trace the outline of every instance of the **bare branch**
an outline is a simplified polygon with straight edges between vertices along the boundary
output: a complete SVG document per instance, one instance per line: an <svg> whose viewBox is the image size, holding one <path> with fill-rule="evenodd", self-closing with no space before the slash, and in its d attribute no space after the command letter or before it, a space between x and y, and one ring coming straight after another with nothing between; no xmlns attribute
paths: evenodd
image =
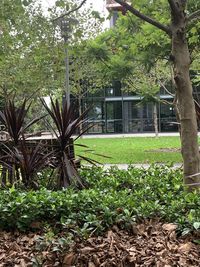
<svg viewBox="0 0 200 267"><path fill-rule="evenodd" d="M160 29L166 33L170 36L171 36L171 31L169 27L160 23L153 19L141 13L136 9L127 3L122 0L115 0L115 2L116 2L122 6L127 10L128 10L133 14L143 20Z"/></svg>
<svg viewBox="0 0 200 267"><path fill-rule="evenodd" d="M87 0L83 0L80 4L80 5L75 8L60 16L53 20L54 21L56 21L65 17L66 16L68 16L72 13L78 10L85 4Z"/></svg>
<svg viewBox="0 0 200 267"><path fill-rule="evenodd" d="M167 93L173 97L175 97L175 95L169 91L166 87L162 82L162 81L159 80L158 82L160 83L160 87L161 85L162 87Z"/></svg>
<svg viewBox="0 0 200 267"><path fill-rule="evenodd" d="M168 101L164 99L160 99L160 103L162 103L168 105L173 106L173 103Z"/></svg>
<svg viewBox="0 0 200 267"><path fill-rule="evenodd" d="M195 20L200 20L200 10L198 10L192 13L192 14L188 16L187 20L189 21L187 22L193 22Z"/></svg>

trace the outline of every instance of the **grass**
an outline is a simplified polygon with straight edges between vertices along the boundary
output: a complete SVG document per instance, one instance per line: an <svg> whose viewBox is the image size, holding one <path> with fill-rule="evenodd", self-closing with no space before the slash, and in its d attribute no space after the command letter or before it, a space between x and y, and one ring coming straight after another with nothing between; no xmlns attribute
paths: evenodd
<svg viewBox="0 0 200 267"><path fill-rule="evenodd" d="M135 137L133 138L108 138L80 139L77 143L89 146L89 148L94 150L96 154L97 153L111 157L110 159L100 157L90 153L84 153L85 155L94 159L102 163L121 164L145 163L166 162L182 162L181 155L179 151L175 152L171 152L155 151L162 148L166 148L171 149L176 148L180 148L180 141L179 137L161 137L157 138L147 137ZM83 154L83 149L83 148L76 146L76 155Z"/></svg>

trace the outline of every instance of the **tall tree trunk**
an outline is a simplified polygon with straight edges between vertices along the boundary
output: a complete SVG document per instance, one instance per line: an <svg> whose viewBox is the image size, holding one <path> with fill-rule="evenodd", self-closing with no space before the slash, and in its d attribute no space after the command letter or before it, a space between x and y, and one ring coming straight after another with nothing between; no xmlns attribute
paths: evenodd
<svg viewBox="0 0 200 267"><path fill-rule="evenodd" d="M181 149L184 165L184 181L190 190L191 190L200 186L200 174L199 176L200 168L200 162L198 142L198 136L196 115L194 102L193 98L193 94L192 86L189 73L190 61L190 55L187 42L186 35L186 16L184 10L184 1L179 0L175 10L172 10L172 22L171 26L172 34L172 57L174 64L174 78L176 87L181 127Z"/></svg>
<svg viewBox="0 0 200 267"><path fill-rule="evenodd" d="M157 107L156 103L153 103L153 119L155 134L155 136L158 137L158 120L157 111Z"/></svg>

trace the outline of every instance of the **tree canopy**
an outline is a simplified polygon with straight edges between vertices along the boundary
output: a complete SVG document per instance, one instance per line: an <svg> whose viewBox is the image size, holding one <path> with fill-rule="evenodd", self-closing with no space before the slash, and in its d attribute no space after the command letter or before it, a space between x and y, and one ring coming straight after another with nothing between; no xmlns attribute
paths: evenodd
<svg viewBox="0 0 200 267"><path fill-rule="evenodd" d="M77 53L77 47L83 47L87 39L92 38L100 32L101 28L102 19L100 15L91 9L78 9L72 14L79 22L76 26L71 29L71 34L68 39L68 44L64 43L57 18L69 10L72 10L79 6L77 2L64 0L56 1L54 6L45 13L38 0L19 1L11 0L0 2L0 26L1 30L0 47L0 93L2 97L6 99L15 96L19 99L25 97L29 97L34 94L36 96L57 94L63 90L65 82L65 66L64 62L65 56L65 45L67 45L70 52L71 64L77 64L77 59L80 53ZM75 67L71 67L72 70L70 74L72 80L76 80L78 75L74 71ZM79 69L82 73L87 63L86 59L83 65L79 64ZM76 87L72 86L75 93Z"/></svg>

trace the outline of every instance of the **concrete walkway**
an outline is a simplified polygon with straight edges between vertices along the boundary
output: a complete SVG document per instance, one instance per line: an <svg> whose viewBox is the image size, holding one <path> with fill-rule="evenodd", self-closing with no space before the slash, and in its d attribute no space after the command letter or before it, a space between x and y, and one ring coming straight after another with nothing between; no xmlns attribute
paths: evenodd
<svg viewBox="0 0 200 267"><path fill-rule="evenodd" d="M80 138L118 138L135 137L155 137L155 133L131 133L127 134L123 133L125 134L90 134L84 135ZM164 137L179 136L179 133L177 132L168 132L166 133L159 133L158 137ZM198 136L200 136L200 132L198 132Z"/></svg>
<svg viewBox="0 0 200 267"><path fill-rule="evenodd" d="M123 133L125 134L91 134L83 135L82 138L118 138L135 137L155 137L155 133L131 133L127 134ZM159 133L158 137L164 137L179 136L179 133L177 132L168 132L166 133ZM200 137L200 132L198 134Z"/></svg>
<svg viewBox="0 0 200 267"><path fill-rule="evenodd" d="M127 170L129 166L132 166L136 168L142 168L147 169L152 165L148 164L104 164L99 166L102 166L104 170L108 170L113 167L115 167L121 170ZM184 165L181 163L174 163L172 169L175 169L180 168ZM82 166L90 166L92 165L85 164ZM160 164L159 165L164 165L166 164L162 163ZM156 163L157 165L158 165L158 163Z"/></svg>

